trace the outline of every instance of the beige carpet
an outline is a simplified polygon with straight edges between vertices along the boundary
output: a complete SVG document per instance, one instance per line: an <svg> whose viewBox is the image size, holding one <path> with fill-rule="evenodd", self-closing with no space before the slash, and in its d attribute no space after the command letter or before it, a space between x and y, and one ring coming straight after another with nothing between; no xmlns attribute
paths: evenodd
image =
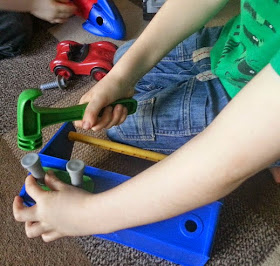
<svg viewBox="0 0 280 266"><path fill-rule="evenodd" d="M42 83L53 80L53 74L49 72L48 64L55 54L55 47L58 40L71 39L81 42L94 42L101 39L84 32L81 27L81 19L73 17L66 25L50 27L44 23L36 23L34 39L25 53L21 56L13 59L0 61L0 157L1 161L0 198L0 231L1 235L0 248L0 265L135 265L175 265L166 261L121 245L99 239L92 236L77 238L67 238L47 244L40 239L28 239L25 235L23 225L14 221L11 208L13 199L18 193L24 181L27 172L21 168L19 160L26 153L19 150L16 145L16 102L21 91L27 88L36 87ZM268 172L263 171L244 184L237 190L225 198L211 259L207 265L280 265L280 191ZM74 150L73 157L82 159L89 165L133 176L151 163L76 143ZM88 77L82 77L75 80L67 90L54 90L46 92L38 102L39 105L62 107L77 104L79 99L93 84ZM135 38L147 24L142 18L142 11L139 6L127 0L115 1L123 15L128 31L129 38ZM209 25L221 25L231 16L238 13L238 1L232 1L220 15L213 19ZM60 125L56 125L43 130L44 144L56 131ZM104 132L94 135L105 139Z"/></svg>

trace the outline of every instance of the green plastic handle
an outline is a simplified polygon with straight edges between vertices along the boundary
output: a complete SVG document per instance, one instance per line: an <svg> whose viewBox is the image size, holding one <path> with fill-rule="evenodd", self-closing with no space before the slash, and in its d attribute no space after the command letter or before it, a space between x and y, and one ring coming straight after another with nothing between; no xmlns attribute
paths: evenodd
<svg viewBox="0 0 280 266"><path fill-rule="evenodd" d="M28 89L21 93L18 99L17 113L18 135L18 145L20 149L27 150L33 150L39 148L42 144L42 134L41 132L42 128L55 124L63 122L82 120L87 104L83 104L64 108L55 108L41 107L34 105L35 98L36 99L43 94L40 89ZM135 113L137 106L137 101L131 98L129 99L122 99L118 100L111 104L113 107L118 104L124 105L128 110L128 115ZM102 109L99 115L102 114L104 109Z"/></svg>
<svg viewBox="0 0 280 266"><path fill-rule="evenodd" d="M33 105L33 111L40 114L41 118L41 124L42 128L55 124L63 122L82 120L85 110L88 104L89 103L84 103L86 104L82 104L64 108L55 108L41 107ZM137 101L131 98L129 99L121 99L116 101L111 104L110 105L114 107L118 104L122 104L124 106L128 109L128 115L134 114L137 108ZM102 116L104 109L104 108L100 111L99 116Z"/></svg>

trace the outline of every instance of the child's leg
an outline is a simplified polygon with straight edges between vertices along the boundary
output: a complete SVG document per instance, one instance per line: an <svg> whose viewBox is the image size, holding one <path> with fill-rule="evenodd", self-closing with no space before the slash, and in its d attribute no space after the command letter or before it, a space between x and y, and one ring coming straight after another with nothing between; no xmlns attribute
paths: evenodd
<svg viewBox="0 0 280 266"><path fill-rule="evenodd" d="M12 12L0 11L0 59L17 56L21 53L24 47L28 44L31 39L32 31L32 23L31 18L29 14Z"/></svg>
<svg viewBox="0 0 280 266"><path fill-rule="evenodd" d="M205 29L195 34L180 44L172 51L137 84L136 89L138 93L134 97L138 102L138 108L136 113L128 117L125 122L121 125L108 130L108 135L112 140L155 151L167 154L171 153L204 129L214 118L228 102L229 98L219 80L211 75L210 66L209 49L218 37L220 32L218 28ZM120 52L116 54L117 60L131 43L129 43L125 48L121 47Z"/></svg>

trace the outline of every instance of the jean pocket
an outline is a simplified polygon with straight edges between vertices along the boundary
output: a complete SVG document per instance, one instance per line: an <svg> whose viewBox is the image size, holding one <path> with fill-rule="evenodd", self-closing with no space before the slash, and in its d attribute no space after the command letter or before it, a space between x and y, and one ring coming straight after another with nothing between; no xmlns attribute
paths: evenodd
<svg viewBox="0 0 280 266"><path fill-rule="evenodd" d="M202 131L206 126L207 121L206 117L207 91L202 82L200 82L194 77L187 81L159 90L143 93L139 93L135 95L135 98L138 102L137 112L135 114L128 116L124 123L114 128L114 132L118 134L116 136L111 129L110 137L114 139L115 137L120 138L120 141L157 141L157 136L165 137L176 137L181 138L193 136Z"/></svg>
<svg viewBox="0 0 280 266"><path fill-rule="evenodd" d="M155 133L156 135L180 137L186 137L194 135L202 131L206 126L206 114L207 92L203 85L194 77L185 82L183 82L174 87L161 92L155 100L153 115L153 121Z"/></svg>
<svg viewBox="0 0 280 266"><path fill-rule="evenodd" d="M138 100L136 94L136 98L138 103L137 112L134 114L127 117L124 123L117 127L116 127L119 135L123 140L130 141L154 141L155 139L154 129L152 119L153 110L155 98L145 99L141 100L141 99Z"/></svg>

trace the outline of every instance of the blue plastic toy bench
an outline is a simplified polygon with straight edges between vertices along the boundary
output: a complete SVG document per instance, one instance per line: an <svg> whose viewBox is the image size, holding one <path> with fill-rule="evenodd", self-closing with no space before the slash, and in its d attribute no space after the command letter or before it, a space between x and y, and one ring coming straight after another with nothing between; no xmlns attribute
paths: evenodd
<svg viewBox="0 0 280 266"><path fill-rule="evenodd" d="M167 220L147 225L123 230L108 234L100 235L95 236L119 243L165 259L181 265L204 265L209 260L216 230L220 211L222 203L218 201L195 210ZM39 153L41 161L43 166L64 170L67 162L70 158L74 143L68 140L68 133L75 130L74 126L70 123L65 123L60 129ZM94 183L94 193L97 193L108 190L129 179L131 177L103 170L90 166L86 166L84 174L92 179ZM28 206L34 205L34 201L29 197L25 191L25 187L23 186L20 194Z"/></svg>

